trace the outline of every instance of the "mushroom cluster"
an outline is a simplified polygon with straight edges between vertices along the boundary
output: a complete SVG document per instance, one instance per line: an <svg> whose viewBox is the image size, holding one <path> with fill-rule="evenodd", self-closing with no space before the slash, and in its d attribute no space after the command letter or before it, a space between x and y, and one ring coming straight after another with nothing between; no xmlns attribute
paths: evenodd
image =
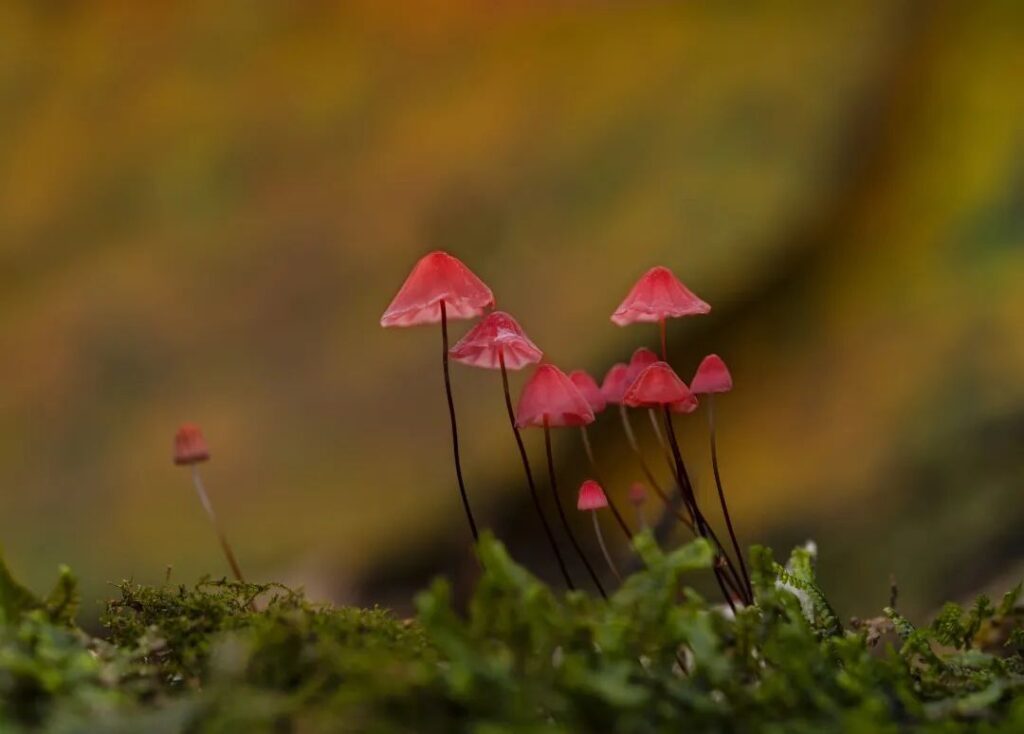
<svg viewBox="0 0 1024 734"><path fill-rule="evenodd" d="M753 603L753 590L727 504L718 462L713 395L732 389L732 380L724 360L713 354L703 359L689 387L669 364L667 319L710 313L711 307L686 287L668 268L660 266L648 270L634 285L610 318L619 327L640 323L657 323L661 355L643 347L635 351L629 361L613 364L600 385L583 369L566 373L548 361L512 315L495 309L493 292L465 264L446 252L435 251L420 259L380 319L385 328L441 323L442 365L451 432L456 479L467 522L475 542L479 530L470 503L460 459L458 427L449 368L450 360L469 366L495 370L501 373L506 411L523 468L532 503L568 589L577 588L542 503L521 429L540 428L543 436L550 494L566 538L596 589L606 597L605 584L577 538L560 496L551 440L551 428L578 427L593 478L582 483L577 496L577 510L591 513L598 545L613 577L622 579L603 536L597 513L607 508L628 540L634 533L607 490L587 429L609 405L617 405L625 436L647 483L634 481L627 490L628 501L635 507L638 529L645 530L648 522L643 510L649 486L666 506L665 521L678 521L696 535L708 539L718 556L713 571L728 605ZM699 394L706 397L712 466L723 517L732 546L730 552L720 540L697 497L675 432L674 417L697 411ZM669 470L668 480L660 480L647 461L629 415L630 409L646 409ZM447 320L482 318L450 349ZM537 364L514 405L507 371L524 369Z"/></svg>

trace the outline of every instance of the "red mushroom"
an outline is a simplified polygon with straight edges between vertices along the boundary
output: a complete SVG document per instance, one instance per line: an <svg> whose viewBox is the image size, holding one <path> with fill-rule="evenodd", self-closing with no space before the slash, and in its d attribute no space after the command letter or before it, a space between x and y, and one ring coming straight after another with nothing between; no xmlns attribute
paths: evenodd
<svg viewBox="0 0 1024 734"><path fill-rule="evenodd" d="M470 319L478 316L495 303L490 289L458 259L442 251L434 251L420 259L380 319L381 327L403 327L440 322L442 339L442 362L446 394L449 411L456 475L464 510L475 542L478 538L478 530L469 502L462 473L455 408L450 385L447 319Z"/></svg>
<svg viewBox="0 0 1024 734"><path fill-rule="evenodd" d="M645 347L641 347L634 352L628 365L627 378L631 385L644 369L659 360L658 356L651 350ZM672 462L668 447L665 441L658 423L657 411L653 408L649 408L648 414L655 437L659 446L668 460L670 467Z"/></svg>
<svg viewBox="0 0 1024 734"><path fill-rule="evenodd" d="M604 410L607 404L605 397L594 379L585 370L575 370L568 375L570 379L577 387L587 400L595 414ZM587 426L580 426L582 440L587 457L593 472L600 480L600 474L591 442ZM628 540L632 540L632 532L618 508L609 498L609 505L618 525Z"/></svg>
<svg viewBox="0 0 1024 734"><path fill-rule="evenodd" d="M706 395L707 414L710 442L710 450L713 472L723 514L735 552L738 557L748 594L752 598L753 590L741 548L729 512L721 479L718 459L714 405L714 394L731 391L733 384L731 375L725 362L716 354L710 354L703 359L697 369L691 384L692 392Z"/></svg>
<svg viewBox="0 0 1024 734"><path fill-rule="evenodd" d="M608 498L600 484L592 479L587 479L581 485L578 492L577 510L590 512L593 522L595 532L600 549L608 566L615 578L621 581L621 575L612 558L605 543L597 516L597 510L609 506Z"/></svg>
<svg viewBox="0 0 1024 734"><path fill-rule="evenodd" d="M711 306L699 298L677 279L671 270L663 266L656 266L643 275L633 287L625 299L611 316L611 321L620 326L636 323L658 323L661 337L662 358L667 361L667 345L665 323L666 318L689 316L709 313Z"/></svg>
<svg viewBox="0 0 1024 734"><path fill-rule="evenodd" d="M218 538L229 565L237 581L245 583L244 577L231 547L214 511L200 474L199 464L210 459L210 454L206 441L199 426L192 423L186 423L179 426L174 438L173 463L180 466L190 466L193 486Z"/></svg>
<svg viewBox="0 0 1024 734"><path fill-rule="evenodd" d="M634 407L661 407L667 436L675 467L675 473L692 518L694 526L699 534L714 541L721 555L734 574L732 581L739 585L744 586L731 562L699 507L681 455L671 416L673 412L691 413L697 406L697 402L691 391L666 362L657 362L646 368L632 384L623 399L624 404ZM731 605L731 598L722 586L723 593ZM716 568L720 585L724 583Z"/></svg>
<svg viewBox="0 0 1024 734"><path fill-rule="evenodd" d="M509 386L508 369L517 370L541 360L542 352L527 336L517 321L510 315L501 311L494 311L489 314L468 332L450 351L451 358L463 364L501 371L506 409L525 473L532 500L568 588L574 589L573 583L541 506L525 446L515 419Z"/></svg>
<svg viewBox="0 0 1024 734"><path fill-rule="evenodd" d="M572 530L558 494L550 437L550 427L578 426L587 425L595 420L594 413L586 399L568 377L554 365L541 364L523 388L516 412L516 419L519 427L543 427L549 482L562 525L573 546L602 597L608 598L599 578L583 551Z"/></svg>
<svg viewBox="0 0 1024 734"><path fill-rule="evenodd" d="M646 502L647 495L646 488L642 482L637 481L630 486L628 498L636 511L638 523L642 530L648 530L648 525L643 507Z"/></svg>
<svg viewBox="0 0 1024 734"><path fill-rule="evenodd" d="M620 420L630 448L636 457L644 475L659 497L679 521L692 528L689 520L682 515L659 483L645 458L635 434L628 414L627 407L622 401L632 382L630 375L629 365L622 363L617 363L607 372L601 387L602 394L609 404L618 404Z"/></svg>

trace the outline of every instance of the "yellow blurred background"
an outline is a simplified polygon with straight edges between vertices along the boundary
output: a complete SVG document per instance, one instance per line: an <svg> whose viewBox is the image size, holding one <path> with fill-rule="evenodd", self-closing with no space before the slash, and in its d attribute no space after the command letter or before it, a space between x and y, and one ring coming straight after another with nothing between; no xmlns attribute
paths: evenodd
<svg viewBox="0 0 1024 734"><path fill-rule="evenodd" d="M83 577L89 602L119 578L186 580L227 571L184 472L169 462L173 429L187 419L203 425L215 458L203 468L213 500L251 577L305 584L314 597L407 605L413 591L434 574L471 570L452 470L435 329L381 330L377 319L417 258L431 248L449 249L481 276L553 362L597 374L657 337L653 327L616 328L608 316L644 269L665 263L714 308L710 315L670 325L673 361L686 378L709 350L730 362L738 389L718 402L724 478L741 538L777 546L817 539L827 588L846 613L867 613L885 604L892 571L908 609L921 609L1013 575L1024 556L1024 24L1024 4L1009 2L676 3L672 2L281 2L0 4L0 538L14 571L41 589L65 561ZM540 574L555 578L527 501L495 373L453 367L469 490L482 519ZM601 459L615 468L616 493L638 475L611 415L593 429ZM700 413L679 423L700 488L711 483ZM555 437L566 494L587 474L575 431ZM540 466L540 437L531 432L528 445Z"/></svg>

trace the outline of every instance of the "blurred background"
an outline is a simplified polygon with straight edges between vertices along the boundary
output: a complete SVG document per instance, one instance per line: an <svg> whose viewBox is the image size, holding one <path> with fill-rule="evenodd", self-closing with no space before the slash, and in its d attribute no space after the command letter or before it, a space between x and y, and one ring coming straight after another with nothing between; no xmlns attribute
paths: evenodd
<svg viewBox="0 0 1024 734"><path fill-rule="evenodd" d="M805 6L787 3L559 2L281 2L254 3L2 2L0 9L0 540L15 574L42 591L65 561L82 577L90 615L117 579L186 581L228 572L184 471L169 461L173 430L186 419L202 424L215 455L203 472L242 564L254 579L304 584L314 598L390 604L405 611L415 590L441 572L465 581L474 574L452 468L435 328L381 330L377 320L417 259L431 248L449 249L481 276L553 362L597 374L658 337L654 327L615 328L608 317L642 271L665 263L714 308L711 315L670 324L673 363L685 377L710 350L729 361L738 389L718 401L722 471L741 538L778 549L816 538L828 590L844 614L869 614L888 602L890 572L909 612L1024 576L1024 15L1021 3L851 1ZM504 412L498 374L454 366L467 483L478 514L537 574L556 578L528 501ZM616 494L640 476L613 415L605 415L592 434ZM687 457L702 493L712 492L703 413L679 420ZM576 431L556 434L557 461L567 497L587 474ZM637 420L654 466L663 467L646 425ZM541 468L541 436L530 431L527 444Z"/></svg>

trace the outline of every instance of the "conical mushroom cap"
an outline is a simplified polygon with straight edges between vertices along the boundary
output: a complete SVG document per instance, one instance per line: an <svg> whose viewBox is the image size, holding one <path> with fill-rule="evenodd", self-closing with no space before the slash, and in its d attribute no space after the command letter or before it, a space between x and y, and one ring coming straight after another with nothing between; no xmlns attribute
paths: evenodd
<svg viewBox="0 0 1024 734"><path fill-rule="evenodd" d="M721 393L730 391L733 387L732 377L724 361L717 354L710 354L703 359L697 369L691 383L691 391L696 394Z"/></svg>
<svg viewBox="0 0 1024 734"><path fill-rule="evenodd" d="M494 305L494 298L490 289L458 259L443 251L434 251L419 260L382 316L380 322L382 327L403 327L440 322L441 316L440 303L444 300L447 319L452 320L473 318L482 314L484 310Z"/></svg>
<svg viewBox="0 0 1024 734"><path fill-rule="evenodd" d="M628 496L630 503L636 506L640 506L646 501L647 491L645 485L641 482L634 482L630 487Z"/></svg>
<svg viewBox="0 0 1024 734"><path fill-rule="evenodd" d="M587 400L592 410L596 414L604 410L607 404L606 400L595 380L585 370L575 370L569 374L569 378Z"/></svg>
<svg viewBox="0 0 1024 734"><path fill-rule="evenodd" d="M627 378L630 384L634 381L645 368L661 360L652 350L645 347L639 347L633 354L628 365Z"/></svg>
<svg viewBox="0 0 1024 734"><path fill-rule="evenodd" d="M541 364L523 388L516 411L516 422L519 427L538 426L542 427L546 424L552 427L585 425L594 421L595 417L586 399L568 377L553 364Z"/></svg>
<svg viewBox="0 0 1024 734"><path fill-rule="evenodd" d="M658 322L666 318L678 317L708 313L712 308L683 285L669 269L663 266L656 266L643 275L637 282L625 299L611 317L611 321L620 326L641 322Z"/></svg>
<svg viewBox="0 0 1024 734"><path fill-rule="evenodd" d="M687 386L666 362L656 362L645 369L632 384L623 399L624 404L631 407L651 407L670 405L673 411L682 413L691 412L697 407L697 401Z"/></svg>
<svg viewBox="0 0 1024 734"><path fill-rule="evenodd" d="M589 511L601 509L608 506L608 499L599 483L591 479L583 481L579 489L577 504L577 509L583 511Z"/></svg>
<svg viewBox="0 0 1024 734"><path fill-rule="evenodd" d="M500 369L500 358L503 354L506 369L517 370L541 360L542 352L527 336L516 320L507 313L494 310L473 327L449 352L453 360L469 365L489 369Z"/></svg>
<svg viewBox="0 0 1024 734"><path fill-rule="evenodd" d="M630 384L628 377L628 366L623 363L616 363L607 373L601 385L601 391L607 403L612 404L620 404Z"/></svg>
<svg viewBox="0 0 1024 734"><path fill-rule="evenodd" d="M173 462L178 465L188 465L207 461L210 457L209 448L199 426L191 423L185 423L180 426L175 435L174 441Z"/></svg>

